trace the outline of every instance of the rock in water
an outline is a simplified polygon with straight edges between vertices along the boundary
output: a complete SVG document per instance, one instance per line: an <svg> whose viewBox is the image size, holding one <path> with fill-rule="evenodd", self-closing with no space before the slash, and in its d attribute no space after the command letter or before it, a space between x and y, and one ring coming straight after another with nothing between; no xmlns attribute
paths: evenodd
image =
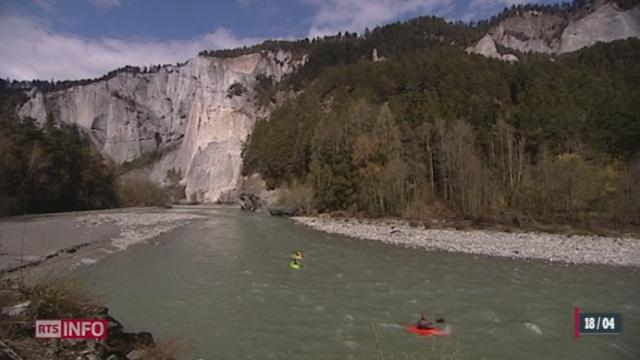
<svg viewBox="0 0 640 360"><path fill-rule="evenodd" d="M248 193L242 193L239 197L239 201L241 209L244 210L251 211L255 211L261 208L262 206L260 199L257 195Z"/></svg>

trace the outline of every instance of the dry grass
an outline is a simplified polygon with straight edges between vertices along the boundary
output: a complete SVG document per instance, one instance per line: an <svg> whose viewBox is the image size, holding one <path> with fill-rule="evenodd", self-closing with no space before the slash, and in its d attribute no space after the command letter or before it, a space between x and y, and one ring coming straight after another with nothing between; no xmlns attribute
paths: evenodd
<svg viewBox="0 0 640 360"><path fill-rule="evenodd" d="M94 317L100 308L98 299L94 296L88 293L78 281L68 278L57 278L41 280L32 285L28 286L23 285L21 291L27 299L31 299L32 303L30 308L31 314L34 319L62 318L79 318Z"/></svg>
<svg viewBox="0 0 640 360"><path fill-rule="evenodd" d="M28 283L21 279L3 279L0 283L0 307L12 306L23 303L28 305L22 313L14 315L0 314L0 341L25 359L77 359L77 349L70 349L63 343L56 342L52 343L32 338L34 319L77 318L94 317L99 308L97 300L91 296L76 282L69 279L52 279L40 280L34 283Z"/></svg>
<svg viewBox="0 0 640 360"><path fill-rule="evenodd" d="M125 207L142 206L166 206L171 204L171 192L167 189L162 187L143 177L130 177L120 181L118 188L118 198L121 206Z"/></svg>
<svg viewBox="0 0 640 360"><path fill-rule="evenodd" d="M33 283L27 283L23 281L4 280L0 282L0 307L10 306L30 300L30 304L25 312L19 316L9 316L0 314L0 340L25 359L74 359L83 358L80 354L95 342L70 342L60 341L50 342L34 339L32 325L35 319L84 318L95 318L102 308L97 298L86 291L78 281L67 278L56 278L54 279L43 279ZM155 360L173 360L186 358L188 347L185 340L174 338L147 346L134 345L138 351L144 355L144 359Z"/></svg>

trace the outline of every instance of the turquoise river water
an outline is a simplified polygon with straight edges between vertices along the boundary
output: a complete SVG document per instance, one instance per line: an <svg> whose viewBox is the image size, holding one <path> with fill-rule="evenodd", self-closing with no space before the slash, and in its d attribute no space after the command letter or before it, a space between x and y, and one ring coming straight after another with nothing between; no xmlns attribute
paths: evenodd
<svg viewBox="0 0 640 360"><path fill-rule="evenodd" d="M151 332L159 339L178 338L189 346L188 358L201 359L597 359L640 359L640 286L638 272L634 269L603 266L571 266L415 250L323 233L294 224L291 220L226 208L181 210L207 215L207 220L197 221L168 233L149 243L133 246L94 265L80 268L74 272L100 294L116 318L121 319L130 330ZM573 310L575 306L591 311L621 312L623 325L622 335L573 338ZM416 320L419 312L446 319L454 331L450 337L419 337L405 331L403 326ZM304 269L297 271L288 268L288 254L297 249L305 251Z"/></svg>

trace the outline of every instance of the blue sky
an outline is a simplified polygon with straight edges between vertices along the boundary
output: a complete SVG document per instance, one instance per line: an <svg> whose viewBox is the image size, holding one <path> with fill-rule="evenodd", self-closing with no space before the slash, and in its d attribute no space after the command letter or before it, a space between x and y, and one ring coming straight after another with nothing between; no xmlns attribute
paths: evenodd
<svg viewBox="0 0 640 360"><path fill-rule="evenodd" d="M0 76L15 79L73 79L99 76L114 68L125 65L145 65L183 61L196 55L199 50L249 45L270 38L292 39L331 34L344 30L362 32L365 28L427 14L435 14L452 20L485 18L511 4L527 2L523 0L283 0L237 0L217 1L195 0L172 1L148 0L0 0L0 55ZM555 0L543 0L537 2L552 2Z"/></svg>

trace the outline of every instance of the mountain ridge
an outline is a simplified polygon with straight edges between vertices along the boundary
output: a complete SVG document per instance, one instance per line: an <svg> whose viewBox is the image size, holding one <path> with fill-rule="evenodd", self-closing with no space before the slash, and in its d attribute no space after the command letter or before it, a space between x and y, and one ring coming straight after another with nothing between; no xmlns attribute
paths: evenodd
<svg viewBox="0 0 640 360"><path fill-rule="evenodd" d="M168 170L181 172L188 197L203 201L216 201L237 190L240 178L242 146L252 132L255 121L267 117L282 102L274 101L278 92L293 93L303 90L321 74L334 67L372 60L373 52L389 60L399 56L410 56L418 51L438 52L449 47L462 50L465 45L481 35L479 27L448 23L435 17L422 17L380 27L360 36L346 32L320 40L270 41L249 48L204 52L183 64L159 66L144 72L128 66L97 79L65 82L29 91L27 101L18 109L21 118L32 117L42 125L50 112L57 121L76 124L87 132L103 155L118 164L131 162L147 154L160 153L159 159L148 168L147 175L155 182L163 184ZM514 54L500 54L495 41L488 33L477 43L488 49L478 52L509 61L518 60ZM517 41L517 32L510 30L512 26L499 26L500 34L509 34L511 41ZM546 40L533 37L534 43L521 49L537 49ZM599 8L609 9L612 5L606 3ZM508 18L499 24L505 23L518 18ZM264 98L262 102L257 100L258 94ZM637 6L626 12L640 10Z"/></svg>

